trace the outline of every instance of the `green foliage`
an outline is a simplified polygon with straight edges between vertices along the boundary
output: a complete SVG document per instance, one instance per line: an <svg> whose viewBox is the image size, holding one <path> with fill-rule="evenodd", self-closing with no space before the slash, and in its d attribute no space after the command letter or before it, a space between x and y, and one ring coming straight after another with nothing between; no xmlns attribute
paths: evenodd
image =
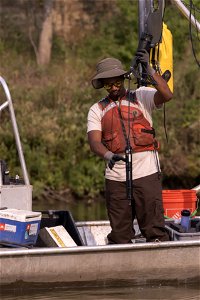
<svg viewBox="0 0 200 300"><path fill-rule="evenodd" d="M54 35L51 64L46 68L42 69L37 66L30 43L24 31L20 31L18 24L15 29L13 20L3 29L4 33L0 42L1 64L1 74L6 80L11 92L29 174L34 188L34 196L39 197L47 186L57 190L69 189L72 193L79 197L85 196L93 198L104 190L104 161L92 154L89 148L86 131L87 115L90 106L105 95L103 90L95 90L91 87L90 79L95 70L95 65L97 61L106 56L113 56L121 59L128 68L136 50L138 42L137 22L138 23L136 0L116 1L112 7L113 11L105 11L92 31L77 44L70 45L59 36ZM194 182L198 179L200 166L198 158L199 142L199 123L198 119L199 97L199 71L194 61L188 38L188 21L183 17L168 3L165 13L165 20L174 37L174 100L166 105L167 125L169 140L169 146L166 142L163 127L163 115L158 113L153 117L158 138L161 142L161 159L165 179L181 177L190 179L181 182L186 187L190 182ZM0 115L1 124L0 131L0 158L7 161L12 175L19 173L19 164L10 123L8 121L8 113L4 110Z"/></svg>
<svg viewBox="0 0 200 300"><path fill-rule="evenodd" d="M3 41L0 40L0 56L5 50L5 49Z"/></svg>
<svg viewBox="0 0 200 300"><path fill-rule="evenodd" d="M135 0L131 0L123 1L117 0L115 9L111 17L108 18L107 13L102 17L98 26L92 34L85 40L83 45L79 48L78 53L79 55L83 56L85 60L94 61L96 64L96 60L100 58L98 57L114 56L122 60L129 68L130 62L132 59L138 43L137 36L137 6ZM87 53L93 53L92 57Z"/></svg>
<svg viewBox="0 0 200 300"><path fill-rule="evenodd" d="M72 190L73 191L80 197L87 195L92 198L93 198L97 195L99 195L102 190L103 185L104 181L103 176L104 165L101 160L96 158L94 159L90 157L84 160L82 156L81 160L76 162L76 165L72 166L68 179L69 179L69 185Z"/></svg>
<svg viewBox="0 0 200 300"><path fill-rule="evenodd" d="M65 59L65 58L67 54L67 47L66 43L63 38L62 38L58 36L54 35L53 37L52 50L52 59L56 59L60 61Z"/></svg>

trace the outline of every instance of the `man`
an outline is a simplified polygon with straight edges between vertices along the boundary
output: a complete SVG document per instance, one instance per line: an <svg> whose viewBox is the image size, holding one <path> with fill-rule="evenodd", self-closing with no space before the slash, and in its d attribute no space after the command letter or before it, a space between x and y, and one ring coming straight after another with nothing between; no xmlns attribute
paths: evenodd
<svg viewBox="0 0 200 300"><path fill-rule="evenodd" d="M124 82L127 71L124 70L121 62L114 58L107 58L100 61L97 65L97 72L92 80L92 84L95 89L99 89L104 87L107 91L108 95L90 108L88 115L88 138L91 150L96 154L104 159L107 164L105 172L106 205L111 226L111 232L108 236L108 244L114 244L131 243L135 233L133 226L133 221L136 215L141 233L145 237L147 242L158 241L168 241L168 236L164 227L164 222L162 198L162 191L159 161L157 151L159 147L158 143L155 138L155 133L152 127L152 111L160 107L172 98L172 94L165 80L150 67L149 63L149 56L147 50L143 50L136 53L138 60L146 65L147 72L156 83L155 88L145 87L141 87L135 91L127 91L124 86ZM127 199L126 182L125 150L127 140L129 140L133 151L132 157L133 199L132 207Z"/></svg>

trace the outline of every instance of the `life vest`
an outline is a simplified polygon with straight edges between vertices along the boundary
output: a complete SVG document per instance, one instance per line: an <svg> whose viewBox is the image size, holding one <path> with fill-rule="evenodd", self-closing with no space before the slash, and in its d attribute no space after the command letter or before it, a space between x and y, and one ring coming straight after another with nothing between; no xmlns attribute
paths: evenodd
<svg viewBox="0 0 200 300"><path fill-rule="evenodd" d="M126 96L121 99L120 109L116 103L107 97L103 99L98 102L100 108L102 109L103 115L101 122L102 124L102 141L108 150L114 153L124 153L127 145L127 138L129 138L131 146L134 152L139 152L157 150L159 147L159 145L155 138L155 130L151 127L149 122L144 116L141 110L137 107L133 106L133 103L137 105L137 101L135 98L135 93L131 93L131 97ZM130 121L130 127L128 126Z"/></svg>

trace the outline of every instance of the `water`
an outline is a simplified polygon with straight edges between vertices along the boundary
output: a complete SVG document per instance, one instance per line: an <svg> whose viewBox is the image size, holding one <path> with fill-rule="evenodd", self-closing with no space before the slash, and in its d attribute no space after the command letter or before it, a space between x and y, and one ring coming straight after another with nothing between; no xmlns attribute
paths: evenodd
<svg viewBox="0 0 200 300"><path fill-rule="evenodd" d="M52 201L43 200L37 201L33 201L33 210L37 211L54 210L61 210L65 211L67 210L71 212L73 217L75 221L85 221L102 220L106 220L108 219L107 214L105 201L106 200L102 199L98 201L90 201L82 200L70 202L51 200ZM200 215L200 206L199 204L199 209L197 215Z"/></svg>
<svg viewBox="0 0 200 300"><path fill-rule="evenodd" d="M83 288L71 289L64 286L54 286L54 287L31 289L30 287L25 289L16 289L11 288L1 291L1 300L7 299L8 300L23 300L27 299L40 300L51 300L55 299L64 300L112 300L127 300L131 299L138 300L155 300L159 299L166 300L200 300L200 294L199 285L191 285L169 286L160 286L140 286L118 287L104 288Z"/></svg>
<svg viewBox="0 0 200 300"><path fill-rule="evenodd" d="M70 211L75 221L84 221L103 220L107 220L107 214L105 202L104 200L98 201L94 201L90 202L90 201L82 200L70 202L58 201L54 200L50 201L41 200L39 201L33 201L33 210L35 211L56 210L66 211L66 210Z"/></svg>

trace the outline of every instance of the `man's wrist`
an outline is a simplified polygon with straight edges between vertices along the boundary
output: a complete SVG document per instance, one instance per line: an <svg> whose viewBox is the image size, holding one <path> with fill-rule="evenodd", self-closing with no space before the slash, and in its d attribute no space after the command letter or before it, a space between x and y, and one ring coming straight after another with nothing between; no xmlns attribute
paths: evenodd
<svg viewBox="0 0 200 300"><path fill-rule="evenodd" d="M104 159L108 161L113 157L114 153L110 151L107 151L104 155Z"/></svg>
<svg viewBox="0 0 200 300"><path fill-rule="evenodd" d="M152 76L157 72L149 65L147 67L147 73Z"/></svg>

